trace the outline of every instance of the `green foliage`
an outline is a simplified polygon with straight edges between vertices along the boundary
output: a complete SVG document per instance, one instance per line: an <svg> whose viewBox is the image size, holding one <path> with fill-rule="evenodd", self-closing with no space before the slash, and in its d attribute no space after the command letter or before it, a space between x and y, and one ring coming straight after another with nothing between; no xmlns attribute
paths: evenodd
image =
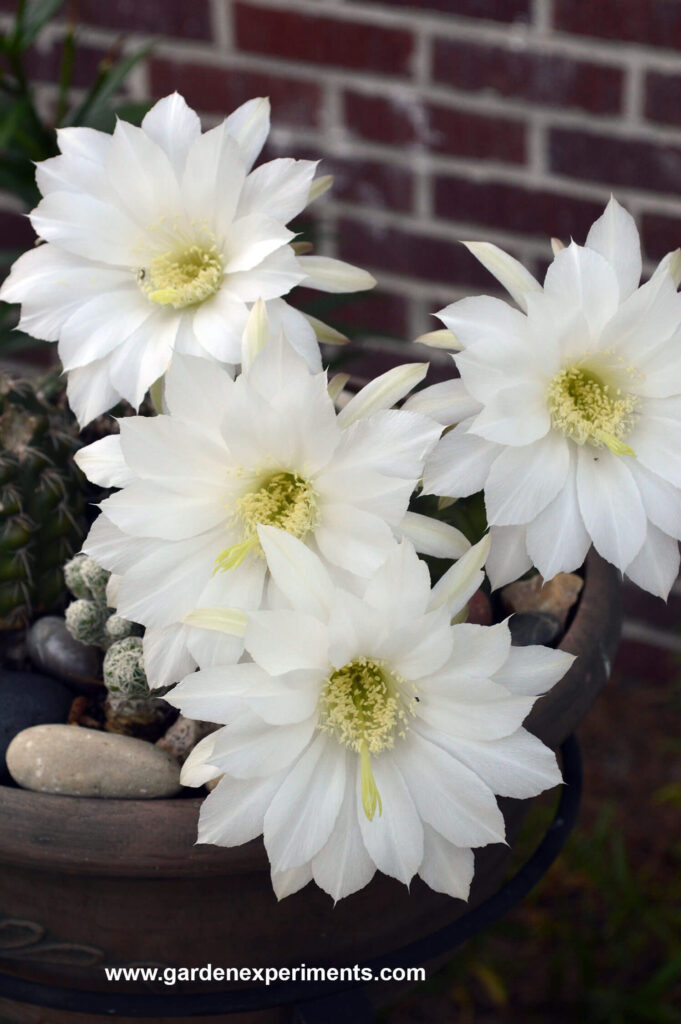
<svg viewBox="0 0 681 1024"><path fill-rule="evenodd" d="M33 208L41 198L35 183L35 163L58 155L56 129L68 126L85 126L112 132L117 115L138 124L150 104L116 102L116 96L129 73L149 52L148 46L129 55L121 56L116 46L102 61L94 81L83 97L75 105L71 99L73 72L77 57L76 28L69 23L62 39L58 73L56 82L57 94L52 115L46 118L37 104L34 86L26 70L28 53L41 31L64 9L64 0L19 0L12 28L0 36L0 189L17 197L27 209ZM18 321L18 307L0 304L0 353L7 354L38 344L35 340L14 329ZM0 266L9 266L21 253L0 252Z"/></svg>

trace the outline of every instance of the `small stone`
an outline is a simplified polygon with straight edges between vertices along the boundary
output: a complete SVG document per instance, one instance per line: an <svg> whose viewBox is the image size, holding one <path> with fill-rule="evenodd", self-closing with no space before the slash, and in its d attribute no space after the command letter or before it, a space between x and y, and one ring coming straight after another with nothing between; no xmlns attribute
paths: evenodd
<svg viewBox="0 0 681 1024"><path fill-rule="evenodd" d="M179 762L166 752L142 740L68 725L41 725L23 731L13 739L7 752L7 765L12 776L19 785L33 791L74 796L131 799L148 799L174 796L181 790Z"/></svg>
<svg viewBox="0 0 681 1024"><path fill-rule="evenodd" d="M83 645L70 635L63 619L57 616L47 616L35 622L28 631L28 652L34 666L42 671L59 679L77 693L95 693L101 690L102 684L100 676L101 657L98 648Z"/></svg>
<svg viewBox="0 0 681 1024"><path fill-rule="evenodd" d="M513 646L526 646L536 644L549 645L562 633L562 627L560 622L555 616L545 612L537 613L518 613L510 616L509 623Z"/></svg>
<svg viewBox="0 0 681 1024"><path fill-rule="evenodd" d="M468 612L466 622L475 624L488 626L492 624L492 610L490 600L483 590L479 589L471 597L468 604Z"/></svg>
<svg viewBox="0 0 681 1024"><path fill-rule="evenodd" d="M220 728L218 724L184 718L181 714L161 738L157 741L156 745L170 753L183 763L196 745L206 736Z"/></svg>
<svg viewBox="0 0 681 1024"><path fill-rule="evenodd" d="M546 583L538 573L526 580L521 580L504 587L501 591L502 604L508 612L547 612L555 616L564 628L570 610L575 604L583 586L583 579L575 573L559 573Z"/></svg>
<svg viewBox="0 0 681 1024"><path fill-rule="evenodd" d="M50 678L33 673L2 671L0 677L0 783L5 783L10 779L5 760L8 747L15 736L29 727L45 723L62 723L66 721L72 700L72 694L60 683Z"/></svg>

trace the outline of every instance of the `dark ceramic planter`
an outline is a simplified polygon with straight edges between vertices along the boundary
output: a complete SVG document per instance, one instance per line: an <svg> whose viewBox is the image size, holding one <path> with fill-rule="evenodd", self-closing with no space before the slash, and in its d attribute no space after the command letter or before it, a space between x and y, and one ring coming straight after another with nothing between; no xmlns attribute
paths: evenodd
<svg viewBox="0 0 681 1024"><path fill-rule="evenodd" d="M508 848L497 844L476 854L476 875L469 905L433 892L417 879L410 890L379 874L366 889L336 904L312 884L278 904L272 892L266 855L260 840L231 850L195 845L199 798L149 802L88 799L43 795L0 786L0 972L48 984L107 991L102 965L145 963L182 966L261 966L356 963L387 953L448 924L499 889L508 861ZM579 656L568 675L535 705L528 728L554 748L573 732L606 682L619 637L620 607L618 573L592 552L587 561L585 583L578 609L560 647ZM0 1001L0 1014L19 1024L91 1024L93 1017ZM502 801L510 837L515 836L528 802ZM208 1019L226 1021L288 1021L288 1010Z"/></svg>

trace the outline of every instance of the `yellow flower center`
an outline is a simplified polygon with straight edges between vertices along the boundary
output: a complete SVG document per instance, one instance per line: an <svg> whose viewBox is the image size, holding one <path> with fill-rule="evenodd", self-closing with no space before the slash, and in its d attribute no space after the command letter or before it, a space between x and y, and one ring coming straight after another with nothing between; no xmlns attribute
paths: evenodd
<svg viewBox="0 0 681 1024"><path fill-rule="evenodd" d="M618 387L604 382L598 374L583 366L575 365L564 369L551 379L547 394L548 404L553 426L580 445L589 444L595 447L607 446L615 455L635 455L634 451L624 441L634 424L637 401L636 397L626 393Z"/></svg>
<svg viewBox="0 0 681 1024"><path fill-rule="evenodd" d="M170 251L154 258L147 267L140 269L138 273L138 285L150 300L161 305L167 305L180 309L200 304L218 291L222 280L224 267L222 255L213 243L190 245Z"/></svg>
<svg viewBox="0 0 681 1024"><path fill-rule="evenodd" d="M382 804L371 766L371 756L393 747L396 736L404 737L416 703L416 695L405 699L404 692L407 683L402 677L393 672L381 661L359 658L336 670L329 678L319 701L319 728L323 731L334 733L340 742L361 756L361 785L363 806L368 819L373 820L377 807L382 814Z"/></svg>
<svg viewBox="0 0 681 1024"><path fill-rule="evenodd" d="M259 525L272 526L283 530L302 540L317 523L318 513L316 493L307 480L294 472L280 471L267 477L257 489L242 496L236 504L235 517L243 532L243 540L225 549L216 559L216 571L234 568L240 564L251 551L260 549L257 529Z"/></svg>

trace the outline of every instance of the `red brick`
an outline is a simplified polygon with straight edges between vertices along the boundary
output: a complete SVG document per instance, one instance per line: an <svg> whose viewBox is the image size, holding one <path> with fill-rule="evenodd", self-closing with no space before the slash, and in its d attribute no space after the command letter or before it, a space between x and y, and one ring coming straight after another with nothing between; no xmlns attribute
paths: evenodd
<svg viewBox="0 0 681 1024"><path fill-rule="evenodd" d="M654 192L681 193L681 147L657 144L641 140L624 139L570 130L556 129L550 133L550 165L553 172L579 179L601 182L611 187L632 187L649 190Z"/></svg>
<svg viewBox="0 0 681 1024"><path fill-rule="evenodd" d="M338 245L341 258L375 271L383 271L432 282L441 282L450 286L468 285L490 290L490 276L461 244L395 228L368 224L364 222L347 218L340 222L338 228Z"/></svg>
<svg viewBox="0 0 681 1024"><path fill-rule="evenodd" d="M361 24L335 18L307 15L289 10L266 8L244 3L235 3L234 11L236 41L239 49L271 56L330 66L349 68L377 73L401 75L409 74L414 42L412 34L404 30Z"/></svg>
<svg viewBox="0 0 681 1024"><path fill-rule="evenodd" d="M650 120L677 125L681 124L681 75L675 75L652 72L645 76L645 114Z"/></svg>
<svg viewBox="0 0 681 1024"><path fill-rule="evenodd" d="M75 59L73 68L72 85L79 88L88 88L92 85L104 62L115 61L121 57L120 47L106 49L80 45L77 41ZM34 48L29 51L25 59L26 69L31 78L39 81L56 82L59 77L62 55L62 44L55 44L46 50ZM125 89L125 81L121 89Z"/></svg>
<svg viewBox="0 0 681 1024"><path fill-rule="evenodd" d="M434 152L483 160L489 159L515 163L524 163L526 154L526 126L520 121L504 117L493 117L442 107L431 107L429 112L430 148Z"/></svg>
<svg viewBox="0 0 681 1024"><path fill-rule="evenodd" d="M545 191L506 184L497 180L478 182L463 177L436 177L434 184L436 215L471 224L477 224L531 235L584 238L594 220L602 213L602 204L561 195L555 192Z"/></svg>
<svg viewBox="0 0 681 1024"><path fill-rule="evenodd" d="M669 48L681 48L681 4L676 0L599 0L592 2L573 0L555 0L554 24L557 29L582 35L624 41Z"/></svg>
<svg viewBox="0 0 681 1024"><path fill-rule="evenodd" d="M669 252L681 246L681 219L654 213L644 213L641 218L641 232L644 250L648 258L657 261Z"/></svg>
<svg viewBox="0 0 681 1024"><path fill-rule="evenodd" d="M373 142L403 145L421 143L433 152L481 159L494 159L513 162L523 162L525 158L525 126L521 121L478 114L440 106L424 107L408 100L378 97L346 92L344 96L344 114L346 126L350 133Z"/></svg>
<svg viewBox="0 0 681 1024"><path fill-rule="evenodd" d="M320 168L320 173L330 173L334 175L333 198L357 203L375 208L383 208L395 211L410 211L413 203L413 174L403 166L382 162L344 159L333 156L329 157L324 156Z"/></svg>
<svg viewBox="0 0 681 1024"><path fill-rule="evenodd" d="M517 48L511 43L505 46L484 46L465 41L436 39L434 54L434 77L436 81L467 91L491 91L505 97L564 107L573 107L601 114L620 112L624 72L612 66L575 60L565 57L542 55Z"/></svg>
<svg viewBox="0 0 681 1024"><path fill-rule="evenodd" d="M343 118L346 126L352 134L371 141L401 145L413 143L418 140L419 129L418 112L416 106L401 99L389 99L346 91L343 95Z"/></svg>
<svg viewBox="0 0 681 1024"><path fill-rule="evenodd" d="M461 17L484 19L508 23L518 21L528 23L531 19L531 7L530 0L457 0L455 10L452 0L349 0L351 2L386 8L398 7L422 11L432 11L455 15Z"/></svg>
<svg viewBox="0 0 681 1024"><path fill-rule="evenodd" d="M257 95L269 95L272 102L274 121L297 126L318 125L322 89L317 85L262 73L255 73L238 70L153 59L151 63L151 84L153 94L157 96L166 94L176 89L183 94L189 103L204 113L226 114L245 101Z"/></svg>
<svg viewBox="0 0 681 1024"><path fill-rule="evenodd" d="M407 338L409 331L409 302L405 297L376 290L368 292L342 296L338 306L328 318L328 322L352 338L370 335L402 340Z"/></svg>
<svg viewBox="0 0 681 1024"><path fill-rule="evenodd" d="M186 38L211 39L210 0L142 0L106 0L81 0L77 5L77 17L80 22L126 31L149 32L155 36L164 35Z"/></svg>

